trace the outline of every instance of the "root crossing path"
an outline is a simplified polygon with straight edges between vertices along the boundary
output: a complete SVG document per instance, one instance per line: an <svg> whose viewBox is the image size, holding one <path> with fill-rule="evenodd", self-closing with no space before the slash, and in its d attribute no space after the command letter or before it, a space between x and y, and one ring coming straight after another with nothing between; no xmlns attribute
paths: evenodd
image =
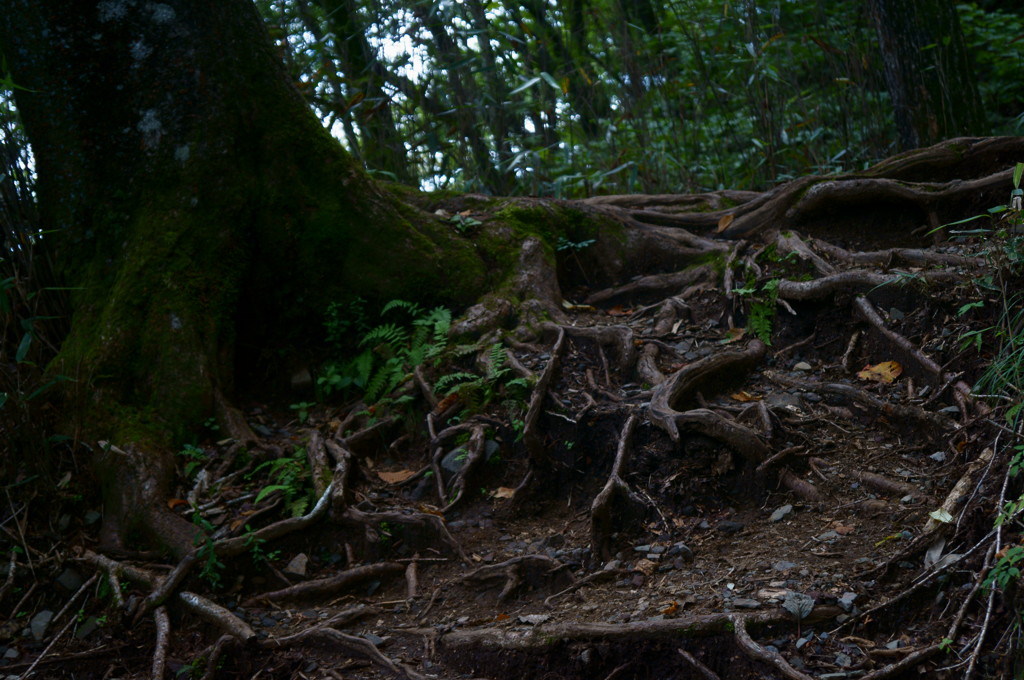
<svg viewBox="0 0 1024 680"><path fill-rule="evenodd" d="M888 161L863 175L801 179L764 194L728 192L698 196L602 197L575 204L582 215L614 220L629 229L630 270L613 263L600 233L547 254L524 245L519 289L497 292L452 324L461 333L434 360L417 362L378 403L330 402L290 409L241 403L247 433L220 432L177 469L177 498L161 501L199 528L191 550L172 565L84 543L58 564L106 585L61 595L66 606L40 636L41 644L0 672L48 677L341 678L780 678L1013 677L1009 603L983 582L1013 539L1008 525L994 526L998 507L1016 497L1007 464L1018 436L1004 424L1004 400L982 397L974 388L998 350L975 339L998 324L999 299L1014 288L1013 234L958 233L942 226L1004 201L1011 188L1006 155L1019 152L1020 141L959 140L955 159L949 145ZM430 206L485 223L491 217L466 197ZM641 254L660 243L691 260L681 268ZM132 456L112 441L109 455ZM87 620L105 622L80 635Z"/></svg>

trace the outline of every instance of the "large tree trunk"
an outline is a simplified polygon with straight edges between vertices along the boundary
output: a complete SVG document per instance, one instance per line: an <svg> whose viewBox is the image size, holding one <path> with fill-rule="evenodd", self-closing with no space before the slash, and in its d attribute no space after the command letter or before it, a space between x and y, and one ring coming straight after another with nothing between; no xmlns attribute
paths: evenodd
<svg viewBox="0 0 1024 680"><path fill-rule="evenodd" d="M0 46L18 90L17 101L36 155L42 223L66 284L73 288L71 330L50 370L73 378L67 411L77 413L87 437L107 440L97 468L104 484L111 542L139 522L180 554L191 547L186 524L163 510L173 465L169 455L185 431L203 421L231 390L237 362L244 361L247 372L285 371L280 349L301 347L321 338L322 315L328 300L434 295L463 302L473 300L490 278L468 240L451 240L452 227L400 203L371 181L320 125L286 77L253 5L245 0L77 3L4 1L0 3Z"/></svg>
<svg viewBox="0 0 1024 680"><path fill-rule="evenodd" d="M20 86L18 104L36 153L43 224L54 233L66 283L75 288L73 327L54 368L76 378L80 398L129 408L136 417L127 420L120 411L106 434L117 439L126 422L132 422L131 439L166 442L185 424L201 422L217 389L230 389L235 348L296 346L311 340L326 302L369 292L384 298L428 290L464 301L486 281L483 269L464 243L446 243L447 263L439 269L436 252L451 231L404 208L370 181L318 123L287 79L252 4L241 0L208 3L191 0L163 3L25 3L12 0L0 3L0 40L13 78ZM115 416L108 408L92 417Z"/></svg>
<svg viewBox="0 0 1024 680"><path fill-rule="evenodd" d="M868 0L868 5L879 39L888 89L892 102L901 151L930 145L947 138L981 133L984 121L974 76L954 3L949 0Z"/></svg>

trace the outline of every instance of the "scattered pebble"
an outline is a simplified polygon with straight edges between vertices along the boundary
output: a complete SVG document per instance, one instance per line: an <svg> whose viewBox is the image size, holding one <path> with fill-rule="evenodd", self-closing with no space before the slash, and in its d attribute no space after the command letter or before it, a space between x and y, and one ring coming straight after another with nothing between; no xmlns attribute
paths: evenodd
<svg viewBox="0 0 1024 680"><path fill-rule="evenodd" d="M76 592L84 582L80 574L75 569L68 567L56 578L56 583L65 590L71 593Z"/></svg>
<svg viewBox="0 0 1024 680"><path fill-rule="evenodd" d="M793 511L793 507L791 504L787 504L775 510L772 514L769 519L770 522L779 522L787 516Z"/></svg>
<svg viewBox="0 0 1024 680"><path fill-rule="evenodd" d="M308 556L303 553L299 553L294 557L283 570L283 573L289 576L300 578L305 578L307 575Z"/></svg>
<svg viewBox="0 0 1024 680"><path fill-rule="evenodd" d="M54 612L47 610L42 610L32 618L29 625L32 637L36 640L42 640L45 635L50 622L54 616Z"/></svg>
<svg viewBox="0 0 1024 680"><path fill-rule="evenodd" d="M742 609L756 609L762 606L758 600L749 598L735 598L732 603L735 608Z"/></svg>
<svg viewBox="0 0 1024 680"><path fill-rule="evenodd" d="M529 615L522 615L518 617L519 622L528 625L540 625L550 620L551 616L546 614L531 614Z"/></svg>
<svg viewBox="0 0 1024 680"><path fill-rule="evenodd" d="M812 370L812 366L808 363L804 361L800 361L793 366L794 370L804 371L808 371Z"/></svg>

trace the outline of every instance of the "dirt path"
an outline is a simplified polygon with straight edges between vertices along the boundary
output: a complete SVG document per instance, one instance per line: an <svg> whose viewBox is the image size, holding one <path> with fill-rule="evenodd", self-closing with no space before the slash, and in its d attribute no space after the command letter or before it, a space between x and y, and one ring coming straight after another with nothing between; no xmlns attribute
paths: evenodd
<svg viewBox="0 0 1024 680"><path fill-rule="evenodd" d="M28 593L4 632L5 672L57 678L142 677L154 666L171 677L350 678L652 678L965 677L994 677L1011 667L993 654L1006 622L979 583L1007 536L993 533L994 508L1005 488L1005 446L1015 443L970 389L989 357L970 346L970 333L994 324L993 307L964 309L966 304L999 296L985 287L994 241L967 237L936 244L922 234L874 249L869 232L828 241L787 230L755 241L732 241L725 268L651 275L610 289L565 288L562 320L485 339L471 352L448 351L444 366L420 365L392 396L409 395L371 413L361 403L314 407L301 425L286 409L250 406L244 413L259 442L210 441L181 460L179 496L169 503L205 531L194 553L172 570L126 556L93 553L95 525L74 517L76 556L34 554L34 580L48 592ZM444 400L437 382L460 370L472 386ZM44 610L54 616L35 636L22 633ZM83 575L100 575L79 591Z"/></svg>

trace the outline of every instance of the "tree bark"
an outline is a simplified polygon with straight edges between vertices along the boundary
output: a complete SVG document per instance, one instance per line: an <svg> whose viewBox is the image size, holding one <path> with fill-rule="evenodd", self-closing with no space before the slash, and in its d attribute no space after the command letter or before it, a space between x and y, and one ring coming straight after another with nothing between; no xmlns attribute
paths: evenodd
<svg viewBox="0 0 1024 680"><path fill-rule="evenodd" d="M451 226L406 206L370 180L316 120L278 62L262 22L250 1L228 0L212 4L191 0L151 4L132 2L73 3L0 1L0 46L18 90L16 99L35 151L42 218L68 286L74 287L72 328L51 370L76 378L74 396L89 406L89 431L119 444L129 441L164 446L209 415L217 389L230 395L236 359L244 359L248 374L286 371L286 366L267 365L278 350L319 341L325 304L363 294L372 298L423 297L424 290L467 303L475 298L489 277L468 240L451 240Z"/></svg>
<svg viewBox="0 0 1024 680"><path fill-rule="evenodd" d="M918 0L912 3L901 0L868 0L868 7L878 35L888 88L892 102L901 150L928 146L947 138L981 133L985 122L964 38L954 4L949 0Z"/></svg>

